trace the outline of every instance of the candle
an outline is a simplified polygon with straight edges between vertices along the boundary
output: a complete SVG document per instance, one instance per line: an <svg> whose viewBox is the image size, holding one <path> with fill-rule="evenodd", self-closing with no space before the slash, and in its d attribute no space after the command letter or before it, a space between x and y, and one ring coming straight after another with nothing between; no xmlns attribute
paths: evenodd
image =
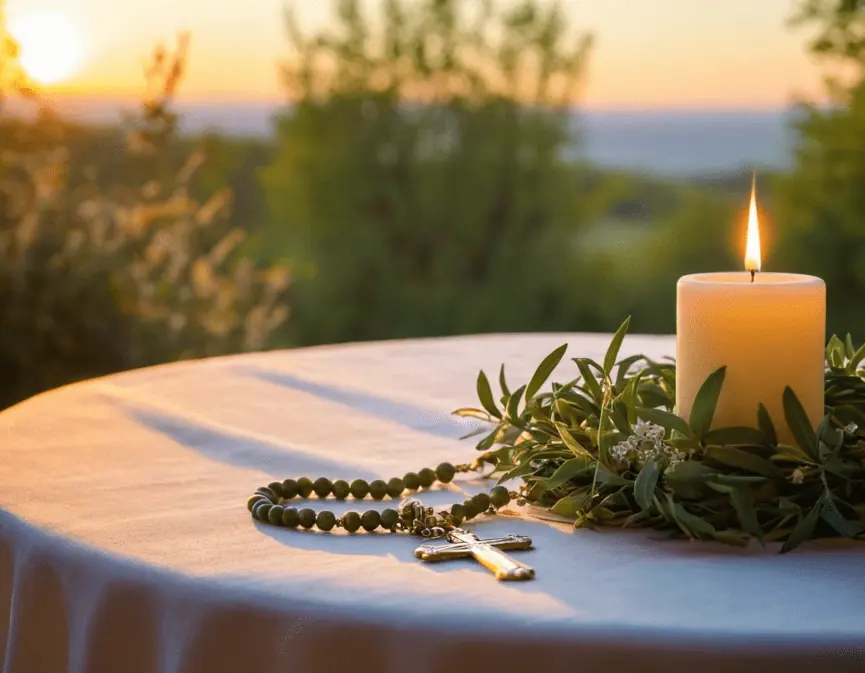
<svg viewBox="0 0 865 673"><path fill-rule="evenodd" d="M726 376L711 428L742 426L756 427L758 403L765 406L775 426L780 443L794 443L785 419L782 398L785 387L790 386L801 402L813 426L818 424L824 413L825 283L819 278L800 274L760 272L760 247L755 190L752 185L744 272L692 274L680 278L677 287L677 347L676 413L687 420L697 392L708 376L722 366L726 366Z"/></svg>

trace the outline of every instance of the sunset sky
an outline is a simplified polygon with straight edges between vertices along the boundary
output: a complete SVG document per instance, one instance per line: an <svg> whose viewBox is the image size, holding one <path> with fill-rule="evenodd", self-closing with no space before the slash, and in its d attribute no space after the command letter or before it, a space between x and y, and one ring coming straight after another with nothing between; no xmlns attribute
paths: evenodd
<svg viewBox="0 0 865 673"><path fill-rule="evenodd" d="M593 108L757 108L786 106L794 96L817 96L821 89L820 72L804 52L805 35L786 26L794 0L726 0L722 3L703 0L568 0L564 3L575 26L594 33L596 44L589 67L584 103ZM81 46L81 62L76 71L49 87L55 90L114 96L133 96L141 91L141 64L157 42L172 42L176 34L187 29L192 33L191 60L181 97L193 100L278 100L281 96L277 65L286 52L281 20L282 0L240 0L217 2L210 0L7 0L7 11L12 27L45 10L61 15L72 26ZM302 20L310 27L328 20L330 0L305 0Z"/></svg>

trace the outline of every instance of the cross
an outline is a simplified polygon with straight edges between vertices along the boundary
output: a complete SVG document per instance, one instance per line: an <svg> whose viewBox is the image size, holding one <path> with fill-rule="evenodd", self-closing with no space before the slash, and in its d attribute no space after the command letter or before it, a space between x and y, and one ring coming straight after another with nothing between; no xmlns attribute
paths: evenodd
<svg viewBox="0 0 865 673"><path fill-rule="evenodd" d="M472 557L493 572L498 580L525 580L535 578L535 569L509 558L502 550L524 550L532 548L532 541L529 537L510 534L506 537L484 540L467 531L457 528L447 533L447 541L453 544L441 545L424 544L417 548L414 553L417 559L428 562L434 562L458 558Z"/></svg>

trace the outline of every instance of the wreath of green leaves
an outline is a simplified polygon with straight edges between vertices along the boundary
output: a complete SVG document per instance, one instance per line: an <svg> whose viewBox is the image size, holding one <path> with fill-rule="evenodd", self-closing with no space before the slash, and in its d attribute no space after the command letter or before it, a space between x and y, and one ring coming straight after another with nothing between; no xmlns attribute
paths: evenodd
<svg viewBox="0 0 865 673"><path fill-rule="evenodd" d="M833 335L826 349L825 416L815 431L794 392L788 387L783 394L784 419L797 445L779 444L773 420L762 405L755 411L755 427L710 428L725 376L725 367L715 371L698 391L689 420L675 415L675 363L637 355L616 361L629 324L628 318L615 333L602 364L588 358L573 358L579 376L566 383L553 383L549 393L540 390L563 359L568 345L563 345L544 358L528 383L511 391L502 365L499 375L500 396L497 403L487 376L481 371L476 382L481 408L462 408L453 413L491 423L466 436L485 435L476 445L481 454L475 464L492 464L499 483L521 477L524 498L574 522L575 527L595 526L648 527L671 531L672 535L744 546L752 539L783 542L783 553L815 537L861 537L865 531L865 372L865 345L855 348L849 334L844 342ZM619 443L640 440L640 427L663 433L663 451L635 460L622 460Z"/></svg>

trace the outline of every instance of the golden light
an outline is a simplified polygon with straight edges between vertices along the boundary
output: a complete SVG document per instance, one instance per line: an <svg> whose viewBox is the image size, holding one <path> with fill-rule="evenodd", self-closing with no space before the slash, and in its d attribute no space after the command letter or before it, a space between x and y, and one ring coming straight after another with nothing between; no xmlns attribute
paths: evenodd
<svg viewBox="0 0 865 673"><path fill-rule="evenodd" d="M745 269L753 273L760 270L761 266L761 250L758 218L756 200L755 177L752 180L752 186L749 209L747 234L746 239Z"/></svg>
<svg viewBox="0 0 865 673"><path fill-rule="evenodd" d="M28 76L35 82L42 85L50 85L63 81L76 73L82 62L84 53L83 42L79 31L74 23L65 15L57 11L45 11L24 15L10 23L9 32L18 44L20 64Z"/></svg>

